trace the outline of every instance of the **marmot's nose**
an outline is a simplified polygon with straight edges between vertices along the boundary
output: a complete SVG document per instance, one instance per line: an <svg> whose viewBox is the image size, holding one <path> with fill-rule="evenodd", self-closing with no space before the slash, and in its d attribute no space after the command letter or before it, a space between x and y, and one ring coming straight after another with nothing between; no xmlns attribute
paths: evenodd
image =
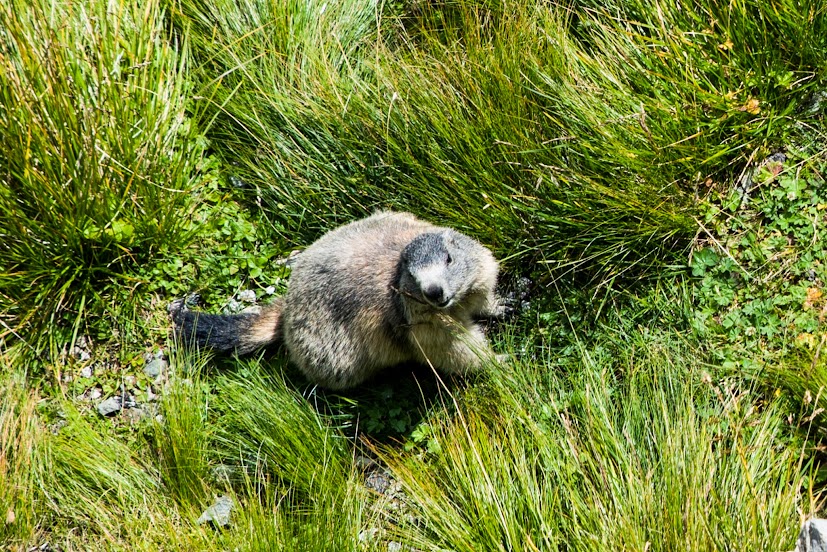
<svg viewBox="0 0 827 552"><path fill-rule="evenodd" d="M440 305L444 303L444 291L441 286L436 284L432 284L423 290L424 297L430 302L436 305Z"/></svg>

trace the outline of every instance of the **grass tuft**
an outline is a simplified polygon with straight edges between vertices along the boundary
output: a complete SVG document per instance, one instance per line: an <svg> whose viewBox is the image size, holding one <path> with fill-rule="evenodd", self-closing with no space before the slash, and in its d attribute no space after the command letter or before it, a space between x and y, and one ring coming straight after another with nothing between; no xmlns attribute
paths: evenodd
<svg viewBox="0 0 827 552"><path fill-rule="evenodd" d="M411 458L390 451L386 457L410 497L410 514L394 519L415 548L425 550L537 550L582 549L719 550L738 542L751 549L790 549L797 534L800 512L815 508L819 500L810 487L813 467L803 442L789 438L782 402L767 402L759 394L711 378L692 350L670 337L647 338L638 332L621 351L583 350L578 369L562 371L550 361L532 367L519 363L500 375L489 397L466 405L458 416L433 426L439 453Z"/></svg>
<svg viewBox="0 0 827 552"><path fill-rule="evenodd" d="M14 371L11 357L0 356L1 374L8 374L0 376L0 542L17 544L22 542L37 530L40 512L36 500L36 472L41 453L42 428L36 423L37 394L27 386L25 375Z"/></svg>
<svg viewBox="0 0 827 552"><path fill-rule="evenodd" d="M174 375L166 388L160 404L162 413L161 420L155 428L154 438L162 481L166 492L173 496L179 504L197 509L207 507L209 500L209 483L213 479L210 470L210 444L213 432L208 422L208 416L211 405L209 389L201 377L207 357L197 360L186 357L182 351L176 351L171 358L170 367Z"/></svg>
<svg viewBox="0 0 827 552"><path fill-rule="evenodd" d="M350 475L351 454L344 438L336 434L302 397L287 386L281 376L265 374L256 361L251 361L234 376L223 377L215 383L215 408L221 417L217 421L218 432L215 437L218 457L223 461L244 466L248 476L260 474L272 485L288 485L299 499L311 501L329 491L345 487Z"/></svg>
<svg viewBox="0 0 827 552"><path fill-rule="evenodd" d="M163 10L157 0L138 7L124 2L60 3L7 1L0 4L0 25L3 29L0 62L0 212L0 315L5 325L0 335L23 338L37 353L50 352L77 331L83 317L109 308L105 295L109 287L137 285L129 273L165 249L179 247L189 239L185 222L191 199L189 194L204 145L185 115L187 87L184 45L164 30Z"/></svg>
<svg viewBox="0 0 827 552"><path fill-rule="evenodd" d="M760 5L753 11L700 0L692 10L661 2L656 10L639 2L617 2L602 9L578 4L567 7L524 0L504 8L492 2L404 3L400 12L365 0L349 0L316 19L325 36L309 47L278 23L285 14L301 23L312 8L286 3L276 15L267 4L224 3L217 14L198 3L180 2L176 22L189 32L202 75L212 140L225 144L234 173L264 198L276 232L303 243L326 229L382 206L412 210L474 234L512 262L531 260L609 280L620 275L637 276L667 269L679 259L695 234L699 185L729 178L799 134L801 125L818 119L805 113L810 97L824 86L823 37L825 15L817 3ZM791 28L806 28L807 45Z"/></svg>

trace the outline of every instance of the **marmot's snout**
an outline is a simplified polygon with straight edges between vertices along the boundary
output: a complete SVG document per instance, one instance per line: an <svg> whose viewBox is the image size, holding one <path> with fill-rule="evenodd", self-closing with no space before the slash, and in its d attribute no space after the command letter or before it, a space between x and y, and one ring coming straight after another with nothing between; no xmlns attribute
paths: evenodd
<svg viewBox="0 0 827 552"><path fill-rule="evenodd" d="M451 266L454 261L448 250L449 241L443 232L433 232L420 234L406 246L402 253L402 261L407 273L403 277L402 285L408 292L413 294L415 299L438 309L443 309L449 307L455 299L455 294L449 283Z"/></svg>
<svg viewBox="0 0 827 552"><path fill-rule="evenodd" d="M451 276L445 264L438 262L423 266L409 267L410 279L403 278L402 285L416 300L438 309L444 309L450 306L455 302L456 294L450 283Z"/></svg>
<svg viewBox="0 0 827 552"><path fill-rule="evenodd" d="M422 291L422 293L429 302L440 307L449 301L445 301L445 292L440 285L432 284Z"/></svg>
<svg viewBox="0 0 827 552"><path fill-rule="evenodd" d="M446 297L445 289L440 284L432 284L423 290L423 295L427 302L437 307L442 308L446 307L450 301L451 297Z"/></svg>

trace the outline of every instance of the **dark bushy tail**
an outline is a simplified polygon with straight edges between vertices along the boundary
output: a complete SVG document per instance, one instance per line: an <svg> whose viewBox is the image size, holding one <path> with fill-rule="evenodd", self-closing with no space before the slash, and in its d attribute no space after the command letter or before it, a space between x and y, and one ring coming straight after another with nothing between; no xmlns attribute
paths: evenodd
<svg viewBox="0 0 827 552"><path fill-rule="evenodd" d="M209 348L217 351L226 352L234 351L239 354L245 354L281 339L280 319L283 307L282 299L262 308L260 312L243 313L228 315L217 315L188 310L181 301L174 302L169 309L178 339L185 344L194 345L200 348Z"/></svg>

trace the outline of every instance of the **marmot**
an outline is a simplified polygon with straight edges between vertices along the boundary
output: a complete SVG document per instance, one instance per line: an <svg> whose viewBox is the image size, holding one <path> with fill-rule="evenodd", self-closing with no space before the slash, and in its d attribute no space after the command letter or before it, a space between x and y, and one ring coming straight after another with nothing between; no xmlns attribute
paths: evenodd
<svg viewBox="0 0 827 552"><path fill-rule="evenodd" d="M291 361L313 382L333 390L356 386L383 369L409 361L430 365L447 373L463 373L495 358L479 323L482 318L499 316L503 312L495 293L499 265L491 252L477 241L449 228L432 225L409 214L384 211L332 230L295 257L286 295L257 313L214 315L188 311L179 304L170 310L180 336L200 346L243 354L279 340L283 341Z"/></svg>

